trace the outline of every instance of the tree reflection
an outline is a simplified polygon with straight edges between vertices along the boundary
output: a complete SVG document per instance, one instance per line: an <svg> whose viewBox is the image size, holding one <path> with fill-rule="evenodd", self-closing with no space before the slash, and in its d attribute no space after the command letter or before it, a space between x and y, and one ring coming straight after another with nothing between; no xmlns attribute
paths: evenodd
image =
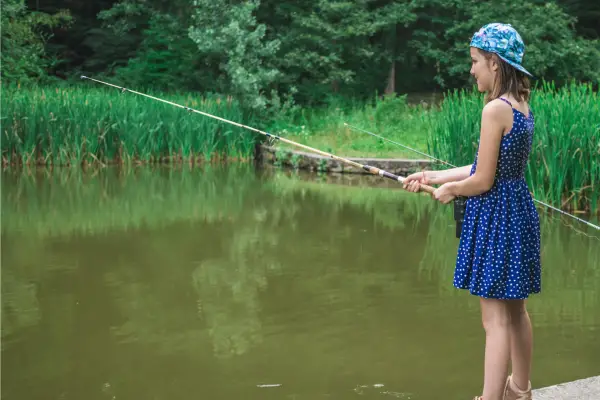
<svg viewBox="0 0 600 400"><path fill-rule="evenodd" d="M217 259L204 260L193 272L193 283L199 297L198 304L199 315L206 322L213 345L214 353L217 357L228 357L244 354L248 349L262 341L259 294L267 285L267 274L281 270L281 265L270 257L267 247L277 245L277 237L266 230L262 225L260 218L255 218L255 225L251 227L244 227L234 233L227 256Z"/></svg>

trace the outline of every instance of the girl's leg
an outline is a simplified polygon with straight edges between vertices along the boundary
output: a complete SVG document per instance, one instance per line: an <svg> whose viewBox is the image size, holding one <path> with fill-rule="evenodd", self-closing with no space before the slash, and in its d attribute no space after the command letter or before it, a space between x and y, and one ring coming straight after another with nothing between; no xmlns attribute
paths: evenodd
<svg viewBox="0 0 600 400"><path fill-rule="evenodd" d="M507 302L510 315L511 359L512 365L512 381L516 386L522 390L526 390L529 385L532 354L533 339L531 322L528 314L524 300L512 300Z"/></svg>
<svg viewBox="0 0 600 400"><path fill-rule="evenodd" d="M510 318L509 309L505 300L490 299L480 298L483 326L485 330L486 337L484 371L484 378L483 399L488 400L502 400L507 375L510 356L511 343L510 334Z"/></svg>

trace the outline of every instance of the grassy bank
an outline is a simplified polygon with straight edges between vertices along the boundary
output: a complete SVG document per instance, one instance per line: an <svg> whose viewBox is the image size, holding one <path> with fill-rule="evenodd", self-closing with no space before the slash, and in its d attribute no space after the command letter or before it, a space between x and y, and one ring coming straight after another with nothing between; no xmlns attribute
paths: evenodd
<svg viewBox="0 0 600 400"><path fill-rule="evenodd" d="M342 156L358 157L415 158L415 153L405 150L401 147L350 128L344 125L345 121L349 124L423 151L427 149L428 107L419 105L409 105L406 94L397 97L375 98L368 102L339 101L321 109L299 109L273 122L270 128L271 132L306 145ZM282 148L294 149L292 145L281 144Z"/></svg>
<svg viewBox="0 0 600 400"><path fill-rule="evenodd" d="M70 88L48 87L31 88L2 87L2 158L4 164L68 165L159 162L172 161L197 161L223 157L236 158L249 158L252 154L256 135L249 131L160 102L130 93L122 93L116 89L82 85ZM226 96L203 96L191 94L174 94L148 93L173 102L236 121L252 124L251 119L246 117L236 102Z"/></svg>
<svg viewBox="0 0 600 400"><path fill-rule="evenodd" d="M21 164L66 165L187 161L203 161L226 157L230 159L250 159L256 140L264 138L256 133L166 104L133 94L123 94L115 89L81 85L73 88L47 88L27 89L12 87L2 87L2 163ZM343 156L418 158L422 156L345 126L345 122L425 152L456 165L470 164L476 152L483 99L481 94L471 91L455 91L447 94L439 104L408 104L406 96L375 98L367 102L340 100L320 109L297 108L271 121L247 117L236 102L227 97L152 93L167 100L261 129L313 147ZM542 84L534 93L531 104L536 120L536 129L527 179L536 198L570 211L595 213L599 211L600 184L600 96L592 91L590 86L579 84L557 89L549 84ZM278 144L280 148L298 149L292 145Z"/></svg>

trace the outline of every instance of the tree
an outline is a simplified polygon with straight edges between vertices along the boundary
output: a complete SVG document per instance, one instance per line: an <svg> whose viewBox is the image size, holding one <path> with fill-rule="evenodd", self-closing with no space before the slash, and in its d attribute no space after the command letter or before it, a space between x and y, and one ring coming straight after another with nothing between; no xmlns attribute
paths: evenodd
<svg viewBox="0 0 600 400"><path fill-rule="evenodd" d="M2 32L1 47L2 79L11 82L27 83L34 82L43 82L48 79L47 70L57 61L46 54L45 44L52 35L51 29L61 26L68 26L73 19L67 10L61 10L53 15L43 12L33 12L28 10L23 0L4 0L0 12L1 18Z"/></svg>
<svg viewBox="0 0 600 400"><path fill-rule="evenodd" d="M272 64L280 44L278 40L265 40L266 25L258 23L254 14L260 4L259 0L240 3L230 0L194 0L194 11L192 15L193 22L189 29L189 36L196 44L199 50L204 56L209 57L219 66L219 70L225 75L220 87L221 91L237 97L244 106L252 110L263 111L271 102L268 95L277 97L272 91L276 80L280 75L280 71Z"/></svg>
<svg viewBox="0 0 600 400"><path fill-rule="evenodd" d="M149 19L147 28L142 33L142 39L134 56L130 58L125 66L118 68L115 72L118 78L129 85L142 88L152 87L164 90L189 91L199 91L208 92L217 90L218 72L210 58L205 58L199 53L196 44L187 36L187 27L178 17L168 13L155 12Z"/></svg>
<svg viewBox="0 0 600 400"><path fill-rule="evenodd" d="M576 19L566 14L554 1L539 5L533 2L499 3L492 7L486 2L471 2L456 0L449 2L442 0L418 0L418 5L427 15L416 28L410 45L428 65L435 66L435 80L443 87L455 87L465 85L470 79L468 72L470 68L468 45L473 33L485 24L493 21L510 23L519 31L526 45L524 63L526 67L534 76L563 83L571 79L584 80L598 82L600 74L600 41L577 37L572 27Z"/></svg>
<svg viewBox="0 0 600 400"><path fill-rule="evenodd" d="M574 26L578 34L585 38L592 39L600 39L600 24L597 22L600 21L600 2L596 0L558 0L558 4L563 8L565 12L576 19ZM538 3L544 3L547 1L538 0Z"/></svg>
<svg viewBox="0 0 600 400"><path fill-rule="evenodd" d="M396 31L409 25L416 17L412 10L410 3L401 3L384 0L337 1L323 0L308 0L284 3L266 0L258 13L262 21L269 22L268 36L281 42L277 66L284 73L278 83L286 87L296 85L298 89L298 101L305 103L322 101L332 94L352 96L370 96L376 90L385 88L389 72L394 69L396 60L404 58L404 54L400 53L395 39Z"/></svg>

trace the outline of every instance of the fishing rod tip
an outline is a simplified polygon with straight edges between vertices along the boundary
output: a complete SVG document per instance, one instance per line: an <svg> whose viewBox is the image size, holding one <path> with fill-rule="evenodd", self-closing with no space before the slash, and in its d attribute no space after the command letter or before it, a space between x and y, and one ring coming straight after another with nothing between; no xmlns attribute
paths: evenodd
<svg viewBox="0 0 600 400"><path fill-rule="evenodd" d="M88 77L84 75L81 75L81 79L87 79Z"/></svg>

